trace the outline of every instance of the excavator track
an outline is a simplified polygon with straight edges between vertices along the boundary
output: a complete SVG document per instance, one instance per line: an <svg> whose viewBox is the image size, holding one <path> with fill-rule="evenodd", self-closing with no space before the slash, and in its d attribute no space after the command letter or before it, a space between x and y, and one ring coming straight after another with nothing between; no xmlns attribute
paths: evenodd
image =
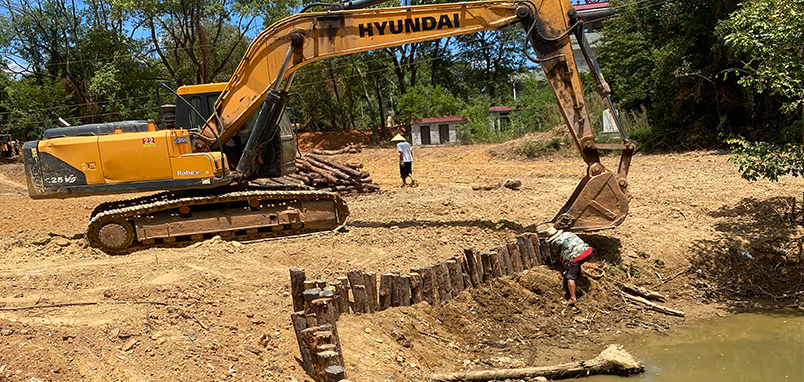
<svg viewBox="0 0 804 382"><path fill-rule="evenodd" d="M104 203L94 210L87 228L86 237L90 245L112 255L126 254L138 250L157 247L183 247L218 235L226 240L247 241L268 238L291 237L336 230L343 226L349 214L348 205L336 194L318 191L276 191L247 188L241 190L219 193L199 194L166 192L127 200Z"/></svg>

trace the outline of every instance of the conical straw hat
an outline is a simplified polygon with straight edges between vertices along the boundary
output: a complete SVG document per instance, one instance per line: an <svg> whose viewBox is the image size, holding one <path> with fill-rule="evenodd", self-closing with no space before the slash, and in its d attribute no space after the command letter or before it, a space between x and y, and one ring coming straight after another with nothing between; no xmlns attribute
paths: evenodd
<svg viewBox="0 0 804 382"><path fill-rule="evenodd" d="M394 142L406 141L406 139L400 134L398 134L392 138L391 141Z"/></svg>

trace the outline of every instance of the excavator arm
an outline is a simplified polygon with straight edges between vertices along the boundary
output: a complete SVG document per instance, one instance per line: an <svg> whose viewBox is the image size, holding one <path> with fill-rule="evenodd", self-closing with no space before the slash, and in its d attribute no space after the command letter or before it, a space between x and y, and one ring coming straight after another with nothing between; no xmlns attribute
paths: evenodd
<svg viewBox="0 0 804 382"><path fill-rule="evenodd" d="M573 141L587 165L587 172L569 199L552 221L556 228L575 231L591 231L617 227L626 217L631 197L628 188L627 176L635 145L629 141L609 95L610 89L604 78L583 32L583 24L569 1L558 1L544 0L537 3L538 15L533 18L533 24L522 22L528 32L527 37L536 54L535 58L527 54L530 59L540 64L556 96L561 112ZM622 143L602 144L596 142L584 100L584 96L571 45L570 36L574 34L597 85L598 93L608 101L609 108L622 138ZM611 172L600 161L599 150L621 150L620 164L616 173Z"/></svg>
<svg viewBox="0 0 804 382"><path fill-rule="evenodd" d="M237 166L237 171L246 179L256 173L261 161L261 146L275 134L276 122L284 108L282 93L291 86L294 72L305 65L324 58L502 28L519 22L526 30L526 52L529 58L541 65L554 92L571 136L587 165L587 173L565 205L552 221L557 228L581 231L588 231L615 227L625 219L630 198L627 176L634 145L627 140L610 99L610 105L623 139L620 144L598 144L589 118L569 36L575 35L598 84L598 92L608 98L608 86L602 76L583 33L582 24L569 0L485 1L369 9L361 8L381 2L376 0L360 0L333 5L323 12L300 13L278 22L261 33L250 45L245 56L215 104L215 112L201 133L203 145L214 149L218 142L227 142L254 112L259 116ZM618 171L613 173L600 163L599 150L620 150L622 155ZM527 53L530 48L535 52L535 57Z"/></svg>

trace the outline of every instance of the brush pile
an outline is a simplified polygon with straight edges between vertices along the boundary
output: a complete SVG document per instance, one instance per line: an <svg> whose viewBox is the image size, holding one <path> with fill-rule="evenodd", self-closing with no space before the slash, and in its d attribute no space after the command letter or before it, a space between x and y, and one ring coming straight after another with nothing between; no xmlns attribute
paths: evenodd
<svg viewBox="0 0 804 382"><path fill-rule="evenodd" d="M305 155L295 158L295 164L298 172L280 177L263 179L264 183L288 186L306 186L319 190L335 192L342 194L357 193L368 193L380 190L380 186L374 183L368 171L362 171L363 165L359 163L340 163L332 160L326 159L319 155L308 153L303 154Z"/></svg>

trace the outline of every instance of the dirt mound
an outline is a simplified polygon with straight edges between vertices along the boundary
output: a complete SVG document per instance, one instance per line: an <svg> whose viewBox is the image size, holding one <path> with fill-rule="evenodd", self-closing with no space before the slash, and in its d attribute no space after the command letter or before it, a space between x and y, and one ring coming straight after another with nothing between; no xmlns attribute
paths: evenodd
<svg viewBox="0 0 804 382"><path fill-rule="evenodd" d="M519 138L508 141L492 147L487 152L489 156L499 159L508 160L525 160L530 158L543 156L542 153L547 154L557 151L562 143L568 136L566 129L563 125L544 132L535 132L529 133Z"/></svg>
<svg viewBox="0 0 804 382"><path fill-rule="evenodd" d="M7 163L5 164L0 164L0 193L15 193L26 192L26 181L24 173L24 167L22 163Z"/></svg>
<svg viewBox="0 0 804 382"><path fill-rule="evenodd" d="M361 143L368 146L371 142L371 131L350 130L348 131L326 132L302 132L298 134L298 147L300 151L304 152L315 149L324 150L335 150L340 149L351 143Z"/></svg>

